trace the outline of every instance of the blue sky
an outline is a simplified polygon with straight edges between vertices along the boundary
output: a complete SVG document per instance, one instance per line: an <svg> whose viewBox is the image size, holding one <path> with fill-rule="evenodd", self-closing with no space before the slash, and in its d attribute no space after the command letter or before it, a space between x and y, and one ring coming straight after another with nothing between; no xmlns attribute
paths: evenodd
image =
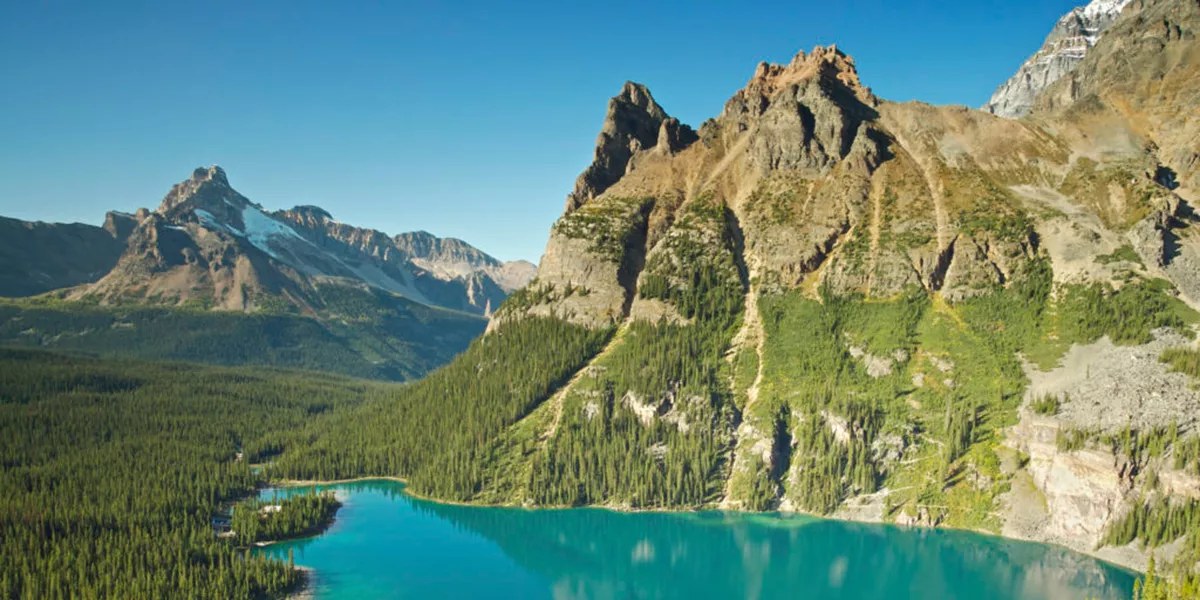
<svg viewBox="0 0 1200 600"><path fill-rule="evenodd" d="M32 220L100 222L106 210L156 206L170 186L201 165L222 164L235 188L269 209L316 203L344 222L394 233L418 229L463 239L503 259L537 259L574 179L589 162L608 98L628 79L645 83L668 112L693 126L719 113L724 101L746 82L758 61L787 62L796 50L833 42L854 56L864 82L883 98L979 106L1041 42L1057 18L1077 3L1070 0L691 2L441 2L424 1L76 2L21 0L0 7L0 215Z"/></svg>

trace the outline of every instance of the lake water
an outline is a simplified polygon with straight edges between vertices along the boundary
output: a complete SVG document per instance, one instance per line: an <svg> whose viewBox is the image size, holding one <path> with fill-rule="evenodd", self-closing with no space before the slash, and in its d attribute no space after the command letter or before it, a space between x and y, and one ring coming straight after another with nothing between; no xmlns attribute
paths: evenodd
<svg viewBox="0 0 1200 600"><path fill-rule="evenodd" d="M387 480L319 487L336 490L344 504L331 528L318 538L278 544L259 550L285 559L290 549L297 564L316 569L315 594L319 600L374 598L639 598L956 599L1130 599L1135 574L1065 549L968 533L840 522L792 515L709 512L691 513L621 513L595 509L539 510L453 506L415 499L403 493L404 485Z"/></svg>

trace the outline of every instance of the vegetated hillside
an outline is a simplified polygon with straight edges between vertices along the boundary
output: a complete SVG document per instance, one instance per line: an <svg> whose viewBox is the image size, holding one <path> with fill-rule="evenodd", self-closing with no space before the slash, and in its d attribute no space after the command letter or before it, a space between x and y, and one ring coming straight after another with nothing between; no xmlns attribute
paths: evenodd
<svg viewBox="0 0 1200 600"><path fill-rule="evenodd" d="M486 322L472 315L428 307L379 290L335 286L318 291L326 302L323 318L313 318L280 311L261 310L248 314L191 307L180 308L133 305L102 306L94 302L44 298L0 300L0 344L41 348L114 357L178 360L219 365L274 366L333 372L358 377L399 381L415 379L449 361L483 331Z"/></svg>
<svg viewBox="0 0 1200 600"><path fill-rule="evenodd" d="M493 461L504 458L493 445L497 436L526 416L599 350L612 333L610 328L590 329L549 318L529 318L477 339L455 360L416 383L399 388L394 397L382 397L364 403L360 409L296 432L279 442L287 451L270 466L270 474L291 479L334 479L369 474L407 477L413 489L445 498L471 499L489 484L491 478L522 474L494 468ZM532 449L533 439L523 439L524 449Z"/></svg>
<svg viewBox="0 0 1200 600"><path fill-rule="evenodd" d="M243 599L277 597L299 584L301 575L288 564L252 555L234 539L218 539L210 521L234 501L254 492L264 479L250 467L278 451L278 436L338 415L363 401L390 393L399 386L289 371L200 367L180 364L68 357L37 351L0 349L0 522L0 597L30 599L91 597Z"/></svg>
<svg viewBox="0 0 1200 600"><path fill-rule="evenodd" d="M433 438L435 463L401 464L405 435L377 424L404 412L384 406L328 423L315 444L294 446L279 463L283 472L335 477L372 473L409 474L415 490L438 497L496 503L677 507L783 508L869 520L975 528L1067 545L1141 568L1149 554L1139 547L1112 547L1134 538L1160 545L1182 534L1190 542L1159 549L1161 557L1193 560L1197 529L1158 500L1194 496L1200 482L1190 449L1197 444L1200 398L1186 374L1194 351L1200 242L1193 236L1197 140L1178 133L1194 126L1199 5L1189 0L1148 0L1128 5L1070 77L1051 87L1029 118L1013 121L970 109L882 101L860 82L852 59L835 48L817 48L785 65L762 64L719 114L695 131L667 115L644 86L630 83L611 102L592 165L581 175L551 236L536 278L495 313L487 335L458 361L409 392L419 397L490 379L489 366L516 360L542 383L513 403L469 386L456 388L480 420L476 436ZM1159 536L1122 522L1129 512L1152 515L1137 522L1187 522ZM573 345L581 330L606 334L606 345ZM550 365L541 361L567 346L580 356ZM511 345L534 325L543 331L534 342ZM356 445L339 444L354 431Z"/></svg>

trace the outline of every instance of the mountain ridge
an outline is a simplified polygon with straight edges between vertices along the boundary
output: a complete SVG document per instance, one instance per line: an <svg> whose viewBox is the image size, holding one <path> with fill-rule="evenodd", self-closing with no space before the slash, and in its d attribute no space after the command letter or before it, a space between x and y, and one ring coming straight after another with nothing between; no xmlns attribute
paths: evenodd
<svg viewBox="0 0 1200 600"><path fill-rule="evenodd" d="M118 214L109 213L103 226L78 223L67 224L23 221L0 216L0 295L27 296L87 283L94 281L114 267L132 230L128 221Z"/></svg>
<svg viewBox="0 0 1200 600"><path fill-rule="evenodd" d="M402 294L420 302L483 315L490 305L498 306L511 291L526 283L534 265L525 261L502 262L458 239L434 237L426 232L408 232L393 236L340 223L321 207L305 206L268 212L233 189L224 170L215 166L195 169L190 178L174 185L154 211L142 209L133 214L110 210L101 229L85 225L70 226L79 231L105 231L121 245L134 235L140 257L125 255L108 269L94 269L87 274L74 276L61 285L55 282L36 287L0 287L0 295L19 296L86 284L90 288L71 291L70 297L98 296L110 299L125 293L126 289L144 284L137 279L188 262L178 257L168 265L159 245L171 246L170 254L189 246L181 234L191 235L190 226L202 237L226 237L223 251L245 256L252 248L307 275L346 277ZM339 259L316 256L319 250L294 243L283 243L283 239L339 244L338 250L356 261L375 260L382 268L336 265ZM233 265L232 280L255 280L253 259ZM225 309L254 310L253 300L237 294L235 298L215 302ZM53 257L55 249L45 248L29 260L35 264L38 256ZM218 285L207 293L224 298L226 285ZM175 290L181 301L190 299L189 290ZM287 283L266 284L274 291L281 291ZM190 244L189 254L199 254L197 244ZM133 280L124 280L112 270L132 276ZM17 238L13 246L32 243ZM109 256L114 248L104 248Z"/></svg>

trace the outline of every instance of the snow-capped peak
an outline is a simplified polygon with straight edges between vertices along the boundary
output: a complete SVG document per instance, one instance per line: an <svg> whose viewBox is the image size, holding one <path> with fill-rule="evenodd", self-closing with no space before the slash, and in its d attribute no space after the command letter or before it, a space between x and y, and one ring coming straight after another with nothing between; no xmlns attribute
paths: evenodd
<svg viewBox="0 0 1200 600"><path fill-rule="evenodd" d="M1085 19L1094 19L1102 17L1116 17L1132 0L1094 0L1082 8L1082 14Z"/></svg>

